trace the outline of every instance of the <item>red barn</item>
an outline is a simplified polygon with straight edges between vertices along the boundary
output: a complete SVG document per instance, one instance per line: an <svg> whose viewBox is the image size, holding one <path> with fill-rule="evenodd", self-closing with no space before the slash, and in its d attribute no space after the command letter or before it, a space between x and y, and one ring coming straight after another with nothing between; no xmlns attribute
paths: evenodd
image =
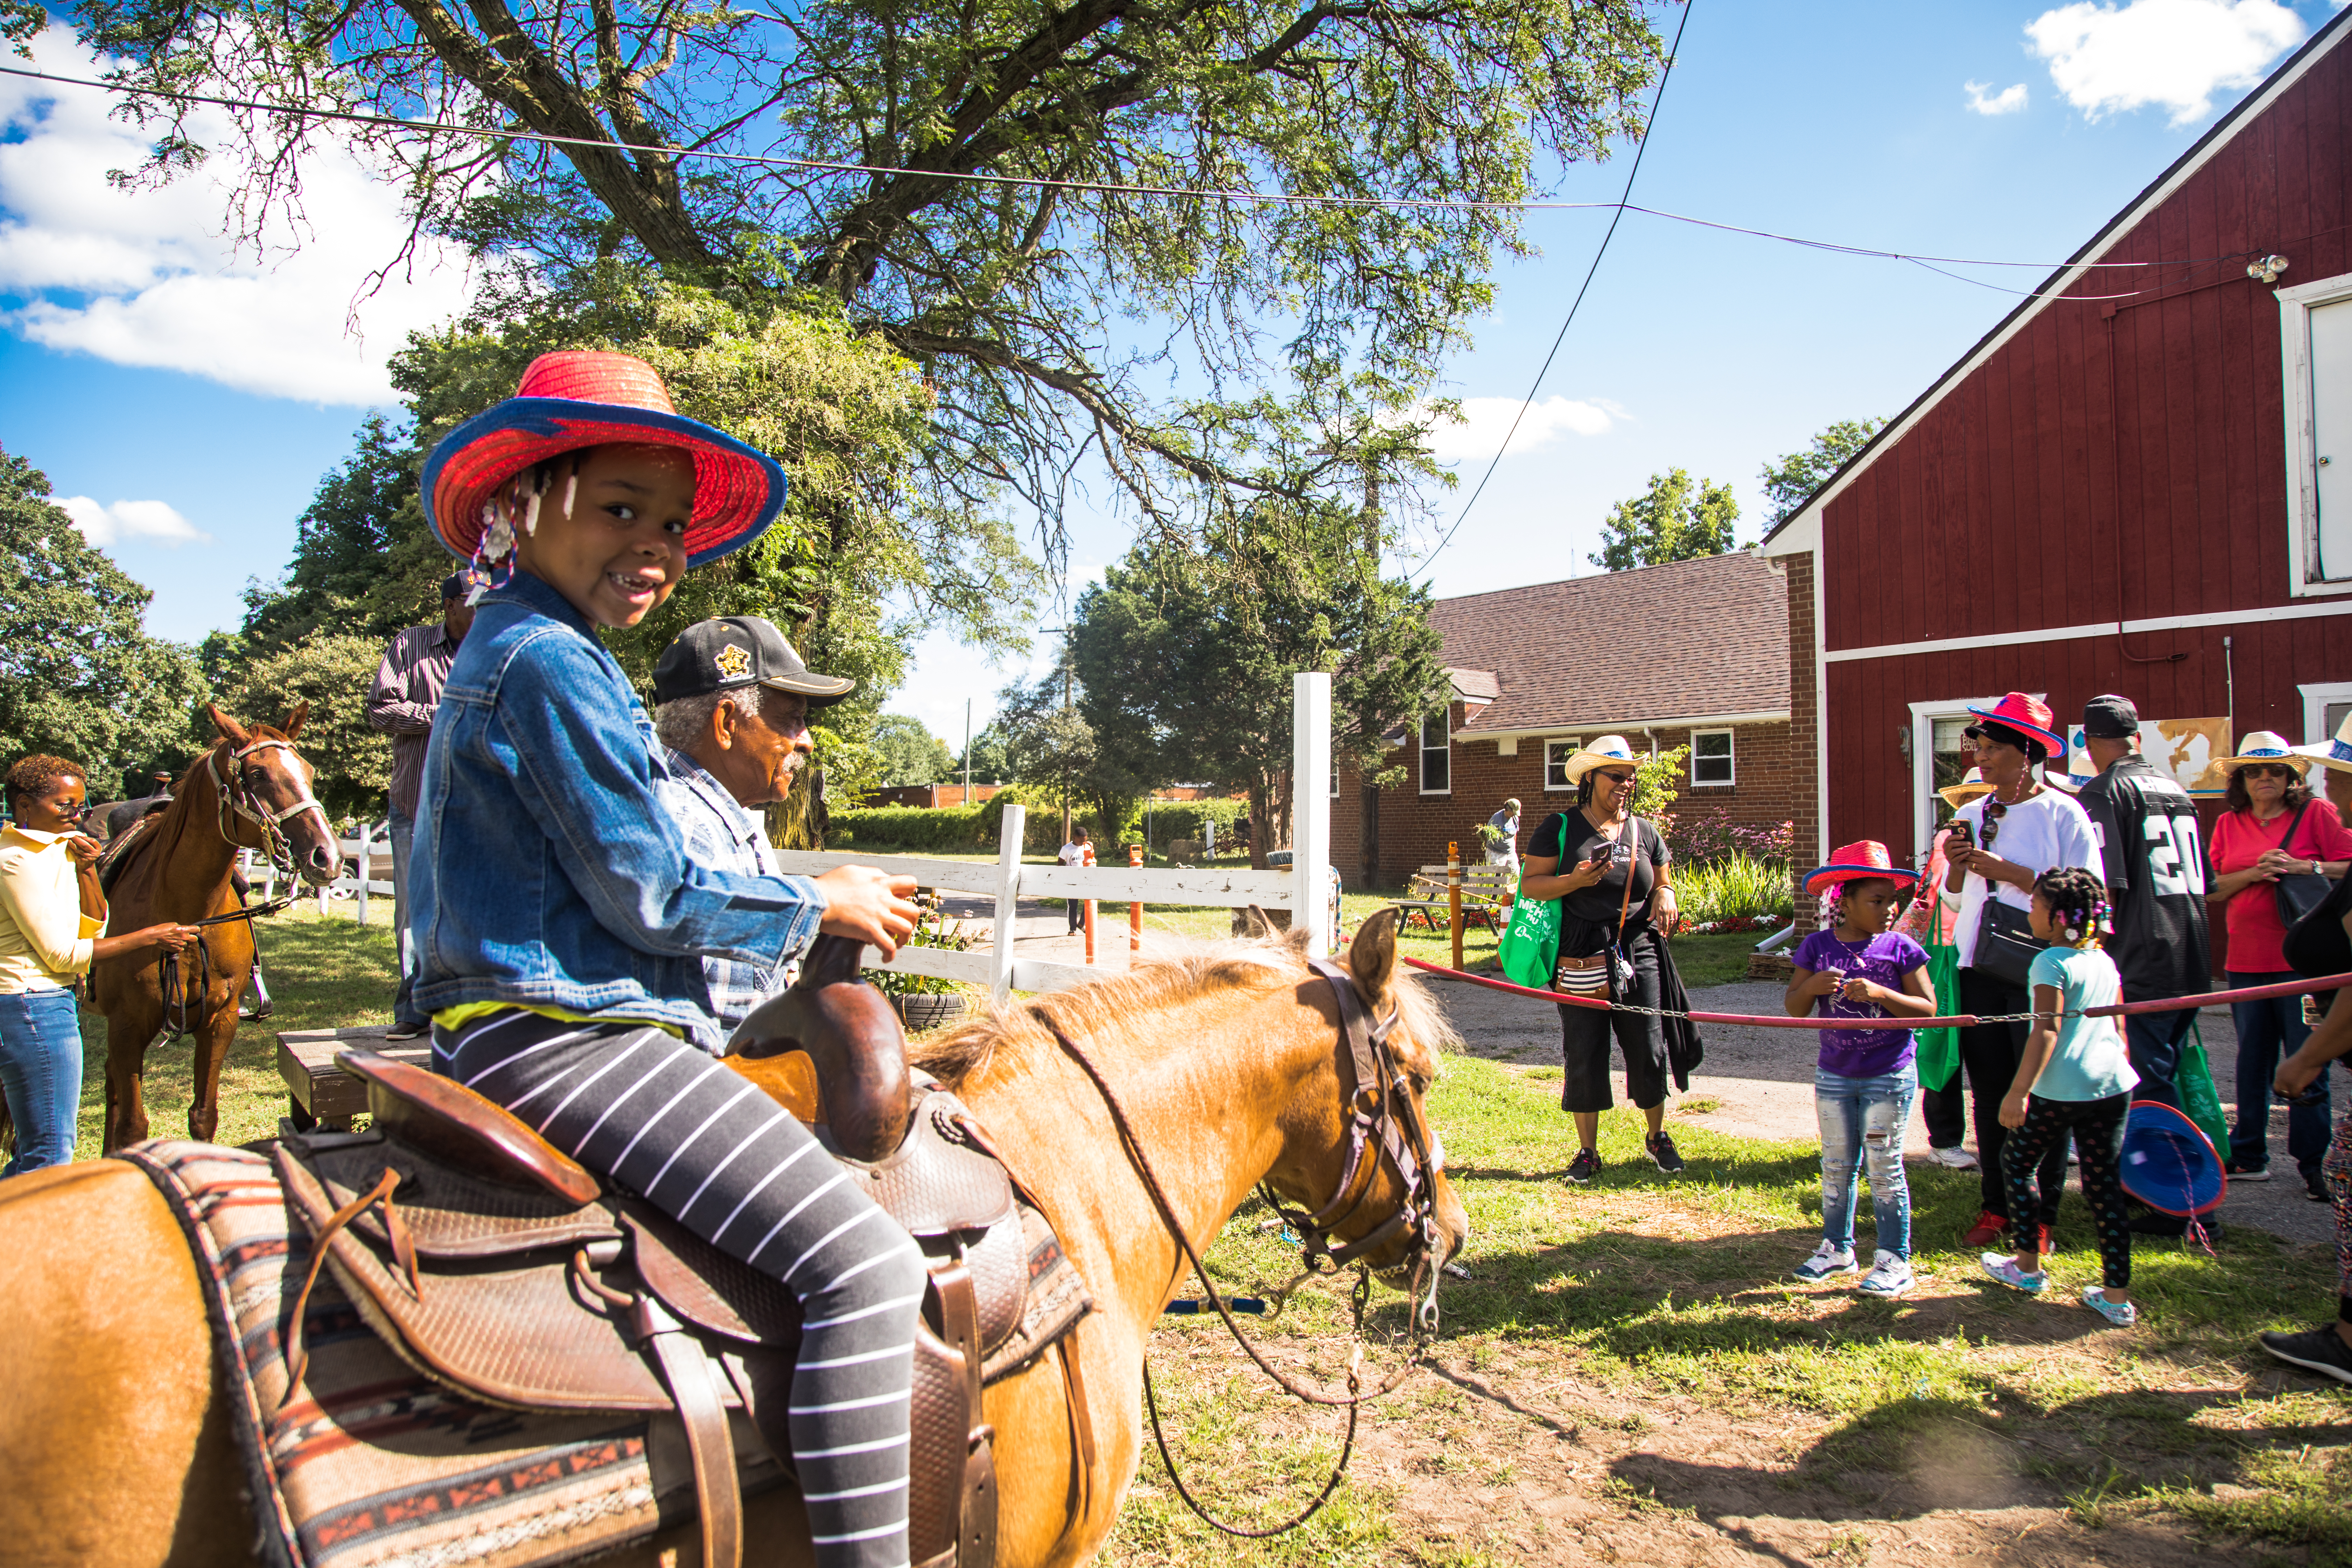
<svg viewBox="0 0 2352 1568"><path fill-rule="evenodd" d="M2042 695L2070 726L2090 695L2119 691L2140 708L2152 756L2193 773L2205 755L2259 728L2300 742L2325 738L2352 703L2352 76L2351 11L2337 16L2112 220L1765 540L1763 551L1787 566L1793 727L1813 809L1800 826L1799 865L1814 864L1822 847L1871 837L1919 856L1939 812L1931 787L1950 781L1965 706L2014 689Z"/></svg>

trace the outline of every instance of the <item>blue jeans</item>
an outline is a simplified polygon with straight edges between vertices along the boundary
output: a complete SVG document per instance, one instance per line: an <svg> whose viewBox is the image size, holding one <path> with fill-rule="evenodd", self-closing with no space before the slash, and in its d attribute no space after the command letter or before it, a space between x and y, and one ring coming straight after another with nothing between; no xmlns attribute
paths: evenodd
<svg viewBox="0 0 2352 1568"><path fill-rule="evenodd" d="M2298 1050L2311 1030L2302 1021L2300 994L2231 1004L2237 1037L2236 1080L2237 1115L2231 1132L2231 1163L2240 1170L2261 1170L2269 1164L2267 1135L2276 1068L2284 1057ZM2291 1107L2288 1118L2288 1152L2307 1180L2318 1173L2332 1135L2327 1074L2323 1073L2313 1084L2319 1097L2315 1104ZM2303 978L2294 972L2227 972L2231 989L2289 983Z"/></svg>
<svg viewBox="0 0 2352 1568"><path fill-rule="evenodd" d="M2132 1100L2150 1100L2181 1110L2176 1083L2182 1041L2187 1037L2194 1012L2126 1015L2124 1019L2128 1060L2142 1079L2131 1093Z"/></svg>
<svg viewBox="0 0 2352 1568"><path fill-rule="evenodd" d="M0 1172L0 1179L72 1161L76 1144L83 1061L76 995L64 989L47 988L0 996L0 1079L16 1128L18 1152Z"/></svg>
<svg viewBox="0 0 2352 1568"><path fill-rule="evenodd" d="M1871 1078L1852 1078L1816 1068L1816 1104L1822 1140L1822 1194L1824 1239L1844 1251L1853 1248L1857 1172L1866 1169L1875 1214L1877 1247L1907 1260L1911 1251L1911 1204L1903 1159L1904 1136L1917 1089L1916 1066L1906 1065L1895 1073Z"/></svg>

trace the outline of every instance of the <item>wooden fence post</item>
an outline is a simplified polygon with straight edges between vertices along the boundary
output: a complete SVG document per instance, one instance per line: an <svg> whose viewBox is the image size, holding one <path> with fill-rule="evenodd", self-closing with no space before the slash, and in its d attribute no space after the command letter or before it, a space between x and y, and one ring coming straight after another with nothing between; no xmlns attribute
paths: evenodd
<svg viewBox="0 0 2352 1568"><path fill-rule="evenodd" d="M1462 900L1463 889L1463 871L1458 841L1449 841L1447 876L1452 966L1458 971L1463 967L1464 928Z"/></svg>
<svg viewBox="0 0 2352 1568"><path fill-rule="evenodd" d="M1145 907L1140 900L1129 903L1129 946L1131 954L1139 952ZM1142 868L1146 853L1142 845L1129 845L1129 865L1134 868Z"/></svg>
<svg viewBox="0 0 2352 1568"><path fill-rule="evenodd" d="M1014 956L1014 931L1022 868L1022 853L1025 826L1025 807L1016 802L1006 805L1002 815L994 908L992 987L992 998L1000 1005L1008 999L1011 991Z"/></svg>

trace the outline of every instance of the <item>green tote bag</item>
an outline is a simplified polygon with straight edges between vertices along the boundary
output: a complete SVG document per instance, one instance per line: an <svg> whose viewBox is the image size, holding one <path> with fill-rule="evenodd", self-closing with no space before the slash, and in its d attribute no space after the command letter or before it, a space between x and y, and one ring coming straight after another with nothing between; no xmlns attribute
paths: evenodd
<svg viewBox="0 0 2352 1568"><path fill-rule="evenodd" d="M1551 990L1559 942L1561 906L1558 900L1543 901L1530 900L1522 895L1516 898L1510 919L1499 943L1499 961L1505 975L1515 984L1533 989Z"/></svg>
<svg viewBox="0 0 2352 1568"><path fill-rule="evenodd" d="M1958 1031L1951 1026L1916 1030L1916 1066L1919 1084L1924 1090L1940 1090L1948 1087L1959 1065ZM1927 966L1938 1016L1957 1016L1962 1011L1958 1001L1958 949L1950 944L1932 943L1925 945L1929 960Z"/></svg>

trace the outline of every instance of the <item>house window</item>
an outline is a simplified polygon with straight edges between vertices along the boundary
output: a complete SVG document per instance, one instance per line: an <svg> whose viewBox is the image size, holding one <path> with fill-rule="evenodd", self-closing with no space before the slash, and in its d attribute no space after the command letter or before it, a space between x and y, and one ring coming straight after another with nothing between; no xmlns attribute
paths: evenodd
<svg viewBox="0 0 2352 1568"><path fill-rule="evenodd" d="M1690 782L1694 787L1728 787L1735 783L1734 760L1734 731L1727 730L1693 731L1689 771Z"/></svg>
<svg viewBox="0 0 2352 1568"><path fill-rule="evenodd" d="M1572 791L1578 786L1567 778L1565 770L1569 760L1580 746L1580 739L1571 737L1549 739L1545 742L1545 788L1549 791Z"/></svg>
<svg viewBox="0 0 2352 1568"><path fill-rule="evenodd" d="M2352 274L2281 290L2284 400L2288 426L2291 593L2298 595L2352 592Z"/></svg>
<svg viewBox="0 0 2352 1568"><path fill-rule="evenodd" d="M1421 726L1421 761L1420 793L1423 795L1450 795L1450 711L1442 710L1425 718Z"/></svg>

